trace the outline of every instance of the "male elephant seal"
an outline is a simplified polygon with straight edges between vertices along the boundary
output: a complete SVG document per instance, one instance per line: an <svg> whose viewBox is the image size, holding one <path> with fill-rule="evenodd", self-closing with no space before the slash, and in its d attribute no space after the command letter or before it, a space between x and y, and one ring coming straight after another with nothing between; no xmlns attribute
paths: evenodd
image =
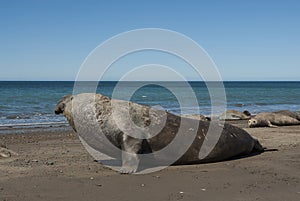
<svg viewBox="0 0 300 201"><path fill-rule="evenodd" d="M224 120L247 120L251 118L251 114L250 112L246 110L242 112L235 110L229 110L225 112L219 116L219 119Z"/></svg>
<svg viewBox="0 0 300 201"><path fill-rule="evenodd" d="M256 117L251 118L248 122L249 127L274 127L274 128L278 126L298 125L300 124L300 121L296 119L286 115L279 113L260 113L255 116Z"/></svg>
<svg viewBox="0 0 300 201"><path fill-rule="evenodd" d="M162 155L156 154L153 161L159 161L159 164L164 165L164 161L168 161L173 155L180 154L172 165L185 164L190 164L221 161L229 159L236 156L247 155L254 152L262 152L264 149L258 141L250 136L247 132L239 128L226 123L223 127L217 122L202 121L180 117L162 110L153 109L147 106L125 101L112 99L100 94L96 94L86 93L87 94L69 95L65 96L58 103L55 109L56 114L63 113L72 127L87 144L94 149L99 151L104 154L114 158L119 158L122 162L121 173L131 173L135 172L144 164L140 158L151 153L159 153L167 147L172 147ZM207 149L205 141L209 141L211 136L206 135L210 129L222 131L220 136L216 144L208 154L204 158L199 157L200 150ZM181 154L181 151L187 141L193 130L195 131L195 135L186 150ZM183 131L184 140L181 140L177 143L173 144L177 137L178 131ZM139 133L146 138L132 137L131 133ZM116 115L112 115L115 110L118 111ZM107 144L113 144L114 149ZM133 124L127 121L130 118ZM153 136L152 129L156 130ZM196 129L191 128L196 125Z"/></svg>

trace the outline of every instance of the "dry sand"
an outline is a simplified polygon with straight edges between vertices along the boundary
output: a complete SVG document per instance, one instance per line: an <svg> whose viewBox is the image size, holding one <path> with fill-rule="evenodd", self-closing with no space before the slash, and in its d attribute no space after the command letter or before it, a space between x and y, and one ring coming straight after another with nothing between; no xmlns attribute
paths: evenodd
<svg viewBox="0 0 300 201"><path fill-rule="evenodd" d="M276 148L280 151L266 152L255 156L215 163L184 166L172 166L158 172L144 175L121 175L93 161L92 157L88 154L76 136L72 131L56 132L43 131L20 134L14 134L0 135L0 142L20 155L9 158L0 158L0 201L26 201L47 200L51 201L58 200L83 200L87 201L98 200L108 201L112 200L121 201L131 201L190 200L252 201L256 200L267 201L300 201L300 126L294 126L274 128L247 128L244 121L232 122L239 127L244 127L250 134L259 139L262 144L269 148Z"/></svg>

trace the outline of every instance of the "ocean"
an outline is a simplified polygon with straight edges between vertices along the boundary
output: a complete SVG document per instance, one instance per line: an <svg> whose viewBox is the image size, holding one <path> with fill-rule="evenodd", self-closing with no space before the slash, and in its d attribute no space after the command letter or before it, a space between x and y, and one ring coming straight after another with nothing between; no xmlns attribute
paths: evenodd
<svg viewBox="0 0 300 201"><path fill-rule="evenodd" d="M67 120L61 115L54 115L54 109L56 104L65 94L72 94L73 90L74 82L70 81L0 81L0 132L6 129L17 128L38 128L45 127L50 128L67 127ZM233 109L241 111L247 110L254 114L265 111L273 111L285 109L295 111L300 111L300 82L224 82L227 101L227 109ZM199 108L200 114L209 115L211 110L211 103L209 93L204 82L189 82L196 95L198 101L198 105L189 105L183 109L178 102L176 96L167 89L160 86L160 83L143 83L147 85L137 90L136 90L130 100L141 104L162 108L178 115L184 109L184 113L194 113L195 108ZM117 83L118 82L100 82L97 88L97 93L101 93L110 97ZM192 99L180 82L170 82L166 84L177 88L181 97L187 100ZM120 94L118 98L122 99L122 94L127 95L132 88L141 83L133 82L124 84ZM91 82L82 82L86 89L81 90L84 92L91 92L90 86L96 84Z"/></svg>

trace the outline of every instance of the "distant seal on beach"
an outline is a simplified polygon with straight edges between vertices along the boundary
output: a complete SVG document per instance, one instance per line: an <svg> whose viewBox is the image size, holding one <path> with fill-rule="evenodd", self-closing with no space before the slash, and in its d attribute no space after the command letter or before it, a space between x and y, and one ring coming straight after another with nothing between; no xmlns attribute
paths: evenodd
<svg viewBox="0 0 300 201"><path fill-rule="evenodd" d="M247 120L251 118L251 114L250 112L246 110L242 112L235 110L229 110L225 112L219 116L219 119L224 120Z"/></svg>
<svg viewBox="0 0 300 201"><path fill-rule="evenodd" d="M87 144L92 148L99 151L104 154L114 158L120 158L122 162L121 173L132 173L138 170L140 161L138 156L141 154L154 153L158 152L173 142L179 129L184 129L184 135L188 138L192 130L192 126L196 125L195 135L190 146L172 165L213 162L225 160L238 156L244 156L255 152L259 153L265 150L258 141L252 137L244 130L226 123L223 126L216 122L201 121L177 116L168 112L151 108L146 106L126 101L111 99L100 94L84 93L86 94L68 95L62 98L57 104L54 113L59 114L63 113L72 127ZM220 137L211 151L203 158L199 158L200 149L206 148L204 141L207 140L207 134L209 129L216 130L222 130ZM162 161L161 165L164 165L163 161L169 159L170 155L178 153L184 145L185 141L180 141L165 155L160 158L154 158L154 160ZM154 129L160 126L163 121L164 125L153 137L150 129L141 129L146 128L150 125ZM110 143L119 150L124 150L120 157L120 153L110 150L112 148L107 146L105 139L108 139ZM147 138L141 139L132 137L131 133L140 133ZM127 122L126 111L129 111L131 120L136 125L132 125ZM118 110L117 116L113 116L113 110Z"/></svg>
<svg viewBox="0 0 300 201"><path fill-rule="evenodd" d="M280 114L294 118L300 121L300 113L296 112L293 112L289 110L280 110L273 113Z"/></svg>
<svg viewBox="0 0 300 201"><path fill-rule="evenodd" d="M251 118L248 122L249 127L274 127L274 128L279 126L298 125L300 124L300 121L296 119L286 115L279 113L271 113L263 112L265 113L260 113L255 116L256 117Z"/></svg>
<svg viewBox="0 0 300 201"><path fill-rule="evenodd" d="M181 117L194 119L204 121L209 121L212 119L209 117L207 117L201 114L185 114L181 115Z"/></svg>

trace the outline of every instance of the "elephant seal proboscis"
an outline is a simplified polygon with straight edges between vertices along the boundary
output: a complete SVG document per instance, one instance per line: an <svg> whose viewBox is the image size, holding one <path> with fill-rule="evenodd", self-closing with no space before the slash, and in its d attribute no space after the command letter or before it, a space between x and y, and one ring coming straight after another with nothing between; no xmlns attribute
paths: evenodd
<svg viewBox="0 0 300 201"><path fill-rule="evenodd" d="M224 120L247 120L251 118L251 114L250 112L246 110L242 112L235 110L229 110L225 112L219 116L219 119Z"/></svg>
<svg viewBox="0 0 300 201"><path fill-rule="evenodd" d="M263 152L264 150L260 143L252 137L244 130L226 123L222 126L217 122L202 121L181 117L165 111L150 108L150 107L126 101L111 99L100 94L85 93L87 94L69 95L62 98L56 105L55 112L57 114L63 113L72 127L78 134L92 149L97 150L103 154L121 161L120 173L133 173L145 166L150 162L154 160L155 164L164 165L174 156L180 155L176 160L172 161L172 165L202 163L226 160L236 156L247 155L254 152ZM204 142L211 136L207 136L209 129L216 130L222 129L220 136L212 150L203 158L199 157L199 154L202 149L207 149ZM186 141L181 141L173 146L171 146L173 142L180 127L185 131L184 136L188 138L193 130L193 125L196 125L195 135L192 139L191 143L183 153L180 152L185 145ZM151 129L141 129L153 125L154 128L161 125L161 121L164 127L157 129L155 136L151 133ZM129 111L131 120L135 125L124 123L128 117L125 111ZM132 137L131 132L137 132L146 137L144 138ZM160 153L155 155L147 161L143 161L144 157L151 153ZM161 154L161 151L170 145L171 148ZM120 112L116 115L112 115L115 109ZM108 146L109 143L114 146ZM105 161L100 161L105 164Z"/></svg>
<svg viewBox="0 0 300 201"><path fill-rule="evenodd" d="M274 128L278 126L298 125L300 124L300 121L296 119L286 115L278 113L271 113L263 112L265 113L260 113L255 116L256 117L251 118L248 122L249 127L272 127Z"/></svg>

